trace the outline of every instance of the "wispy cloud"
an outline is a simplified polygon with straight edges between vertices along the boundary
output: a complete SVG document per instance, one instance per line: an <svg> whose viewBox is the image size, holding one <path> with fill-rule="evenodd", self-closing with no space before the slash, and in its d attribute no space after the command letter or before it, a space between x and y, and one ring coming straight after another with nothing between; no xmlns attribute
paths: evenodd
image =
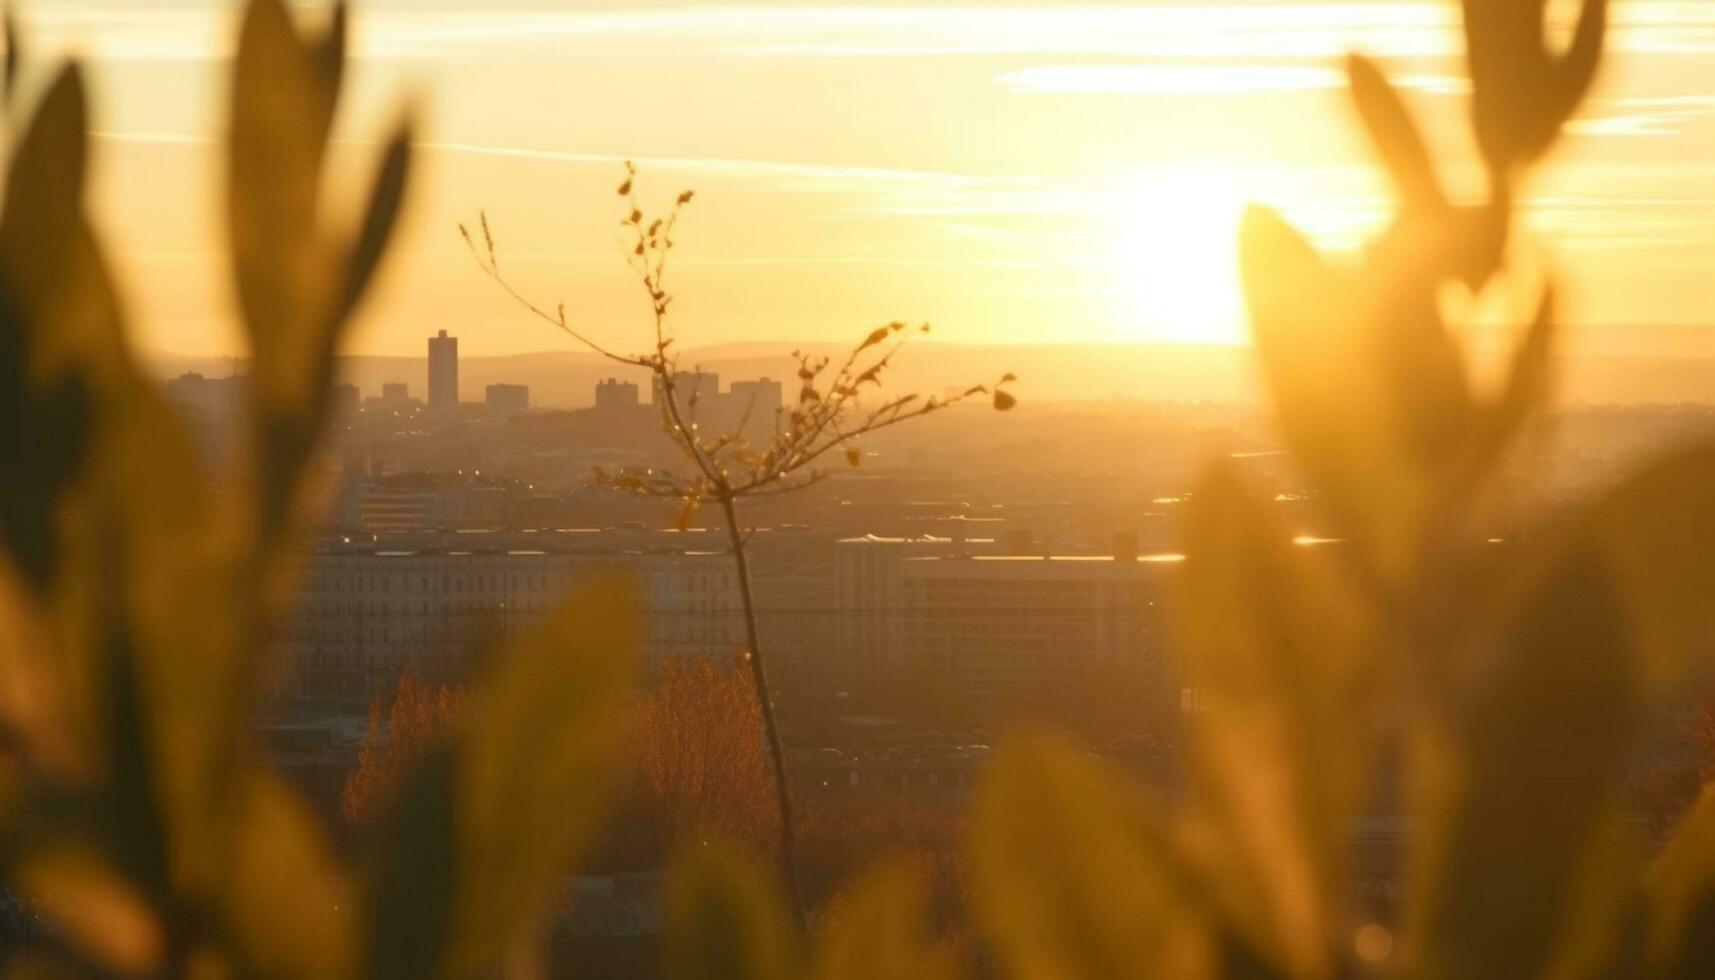
<svg viewBox="0 0 1715 980"><path fill-rule="evenodd" d="M1010 91L1024 93L1152 95L1239 95L1262 92L1307 91L1344 88L1347 83L1344 73L1332 67L1307 64L1148 63L1140 64L1069 65L1034 66L996 74L994 81ZM1395 86L1438 94L1458 94L1468 91L1468 82L1459 76L1410 72L1392 77Z"/></svg>
<svg viewBox="0 0 1715 980"><path fill-rule="evenodd" d="M1715 95L1700 94L1693 95L1607 99L1600 102L1587 114L1570 122L1566 128L1571 133L1589 136L1669 137L1681 135L1686 125L1701 119L1715 117Z"/></svg>
<svg viewBox="0 0 1715 980"><path fill-rule="evenodd" d="M653 156L628 157L616 154L580 152L452 141L420 141L413 146L420 151L578 165L595 165L617 169L626 159L654 172L744 180L766 180L772 190L812 193L871 192L881 191L912 192L932 198L953 194L967 194L985 197L1028 192L1045 184L1041 177L1025 175L978 175L943 171L813 164L770 160L709 157ZM116 142L167 145L209 145L211 137L181 133L103 130L92 133L96 138ZM338 145L375 145L369 140L335 139Z"/></svg>
<svg viewBox="0 0 1715 980"><path fill-rule="evenodd" d="M1328 59L1356 48L1384 58L1451 58L1462 51L1454 5L1436 0L1276 3L1251 2L1153 3L1125 6L902 4L676 6L585 10L360 8L352 38L357 56L376 58L463 58L552 57L628 44L645 54L802 58L1013 56L1251 59ZM194 59L228 56L235 12L224 4L151 7L142 3L122 7L68 0L29 10L28 27L46 49L75 48L100 57L131 59ZM1616 5L1610 46L1617 51L1689 54L1715 53L1715 4L1677 0L1632 0Z"/></svg>

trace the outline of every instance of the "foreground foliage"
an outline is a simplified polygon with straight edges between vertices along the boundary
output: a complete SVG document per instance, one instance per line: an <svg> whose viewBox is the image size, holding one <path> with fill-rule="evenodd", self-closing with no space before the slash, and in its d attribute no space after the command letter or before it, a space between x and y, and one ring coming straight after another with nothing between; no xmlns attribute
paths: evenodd
<svg viewBox="0 0 1715 980"><path fill-rule="evenodd" d="M1014 745L984 783L970 827L969 894L995 968L1016 977L1703 977L1715 975L1715 794L1706 792L1655 855L1625 819L1621 790L1629 755L1649 720L1709 670L1715 574L1715 448L1681 450L1590 501L1491 543L1480 533L1502 461L1543 414L1557 328L1546 286L1499 389L1482 393L1441 310L1445 289L1521 288L1509 262L1512 200L1590 84L1606 23L1604 0L1585 0L1567 50L1546 46L1542 0L1467 0L1475 134L1488 180L1477 204L1452 204L1404 102L1370 61L1349 63L1358 110L1401 194L1398 218L1355 268L1329 263L1277 215L1253 210L1243 227L1242 265L1259 351L1284 434L1344 541L1300 548L1232 463L1215 466L1194 495L1177 631L1192 692L1193 774L1183 802L1167 805L1061 741ZM597 826L624 723L637 642L624 588L594 583L466 696L450 734L429 747L380 813L363 861L344 866L301 801L270 769L250 730L272 626L290 589L306 529L306 475L324 415L333 350L378 263L405 191L410 125L390 135L363 213L323 224L320 174L343 65L344 12L315 37L295 30L278 0L247 4L235 70L228 195L230 246L256 377L239 488L218 494L127 347L122 312L83 205L87 135L79 69L59 70L12 147L0 240L0 457L16 463L0 490L0 706L12 762L0 775L0 855L7 878L54 937L10 966L20 976L468 976L528 967L535 920ZM906 865L870 870L804 936L774 876L715 846L691 846L675 864L665 894L664 967L680 977L957 977L965 966L931 927L922 880ZM1378 904L1352 892L1350 830L1374 809L1406 814L1403 899Z"/></svg>

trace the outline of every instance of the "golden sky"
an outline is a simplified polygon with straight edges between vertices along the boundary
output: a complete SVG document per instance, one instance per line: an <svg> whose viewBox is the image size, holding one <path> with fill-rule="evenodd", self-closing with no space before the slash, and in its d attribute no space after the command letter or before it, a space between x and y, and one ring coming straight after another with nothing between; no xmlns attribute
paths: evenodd
<svg viewBox="0 0 1715 980"><path fill-rule="evenodd" d="M1329 247L1351 247L1387 213L1383 186L1351 124L1339 63L1349 49L1380 57L1449 162L1470 161L1453 2L1168 2L1117 6L766 2L729 6L486 0L372 0L354 5L354 64L341 124L355 159L334 161L344 177L374 154L359 138L380 131L398 100L411 99L423 112L418 178L401 243L348 348L357 353L421 354L424 335L448 328L471 354L567 348L567 342L502 299L465 254L454 226L488 209L508 268L529 293L566 305L590 332L619 346L645 323L618 249L620 160L636 158L646 200L699 191L679 233L677 331L686 346L752 340L848 340L891 318L934 320L942 340L972 342L1188 340L1230 342L1243 336L1232 273L1233 225L1245 200L1273 203ZM1532 255L1569 278L1568 317L1594 326L1710 322L1715 300L1715 2L1617 1L1606 73L1557 157L1528 187ZM217 0L32 0L21 13L39 61L73 51L92 61L98 171L95 207L149 348L188 354L238 351L218 241L217 146L236 3Z"/></svg>

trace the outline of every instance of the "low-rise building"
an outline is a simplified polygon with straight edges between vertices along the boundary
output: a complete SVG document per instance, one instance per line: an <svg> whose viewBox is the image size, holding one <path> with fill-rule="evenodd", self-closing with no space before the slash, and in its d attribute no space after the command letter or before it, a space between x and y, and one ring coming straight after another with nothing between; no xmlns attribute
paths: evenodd
<svg viewBox="0 0 1715 980"><path fill-rule="evenodd" d="M527 385L503 383L496 383L485 386L485 407L488 414L496 418L509 419L525 413L529 408L529 389Z"/></svg>
<svg viewBox="0 0 1715 980"><path fill-rule="evenodd" d="M729 556L717 551L676 548L664 540L649 548L627 549L608 531L492 533L363 536L325 540L311 555L295 612L283 631L288 666L285 695L304 701L357 705L386 690L400 673L411 671L431 680L463 677L470 657L499 638L516 638L556 608L579 582L599 574L621 574L636 583L645 656L651 668L667 657L701 654L729 656L741 647L743 634L739 593Z"/></svg>

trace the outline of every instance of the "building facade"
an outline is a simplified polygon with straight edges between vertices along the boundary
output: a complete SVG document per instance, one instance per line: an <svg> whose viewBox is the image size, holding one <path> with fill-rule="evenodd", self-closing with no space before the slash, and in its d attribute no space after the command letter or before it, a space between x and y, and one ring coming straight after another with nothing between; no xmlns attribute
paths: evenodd
<svg viewBox="0 0 1715 980"><path fill-rule="evenodd" d="M911 676L932 679L978 708L1003 710L1046 704L1058 698L1068 705L1088 704L1102 696L1177 704L1179 685L1164 635L1168 591L1182 561L1181 555L1123 556L1044 556L1019 554L908 558L900 564L898 587L902 607L897 665Z"/></svg>
<svg viewBox="0 0 1715 980"><path fill-rule="evenodd" d="M459 400L458 357L458 342L456 337L449 336L446 330L440 330L437 336L428 339L428 408L436 412L456 412Z"/></svg>
<svg viewBox="0 0 1715 980"><path fill-rule="evenodd" d="M640 406L640 389L636 383L619 380L611 377L597 382L595 389L594 407L598 410L607 411L623 411L635 409Z"/></svg>
<svg viewBox="0 0 1715 980"><path fill-rule="evenodd" d="M353 707L389 690L399 674L409 671L427 679L450 681L464 676L474 655L499 640L516 638L553 611L579 582L600 574L620 574L636 584L646 662L653 669L666 657L702 654L730 656L742 646L743 631L739 593L729 557L723 553L663 547L629 550L606 532L543 532L500 535L488 533L368 536L325 540L310 557L296 609L282 630L287 668L282 694L299 702Z"/></svg>
<svg viewBox="0 0 1715 980"><path fill-rule="evenodd" d="M503 383L496 383L485 386L485 408L489 415L499 418L512 418L527 412L529 408L529 389L526 385Z"/></svg>

